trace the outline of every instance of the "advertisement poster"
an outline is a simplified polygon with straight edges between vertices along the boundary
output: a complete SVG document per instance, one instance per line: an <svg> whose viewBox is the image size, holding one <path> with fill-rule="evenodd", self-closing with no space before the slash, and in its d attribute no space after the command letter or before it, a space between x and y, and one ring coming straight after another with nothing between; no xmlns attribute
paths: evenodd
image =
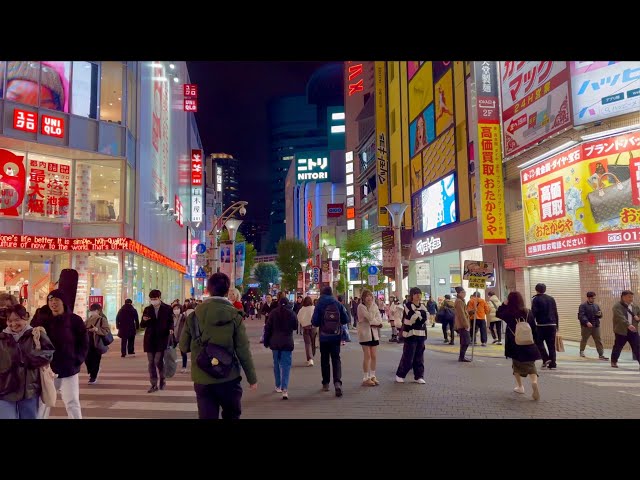
<svg viewBox="0 0 640 480"><path fill-rule="evenodd" d="M244 276L246 246L245 242L240 242L235 244L235 276L236 274L235 283L236 286L242 285Z"/></svg>
<svg viewBox="0 0 640 480"><path fill-rule="evenodd" d="M232 253L231 250L232 246L232 242L228 241L229 242L221 242L219 247L220 257L220 272L226 274L230 279L232 275L232 270L231 257Z"/></svg>
<svg viewBox="0 0 640 480"><path fill-rule="evenodd" d="M640 62L592 61L583 62L574 61L570 63L574 125L581 125L640 110Z"/></svg>
<svg viewBox="0 0 640 480"><path fill-rule="evenodd" d="M12 217L16 217L20 215L20 211L25 194L26 172L24 164L24 156L20 156L4 149L0 149L0 216Z"/></svg>
<svg viewBox="0 0 640 480"><path fill-rule="evenodd" d="M414 76L408 79L409 122L411 122L433 102L433 77L432 62L424 62Z"/></svg>
<svg viewBox="0 0 640 480"><path fill-rule="evenodd" d="M495 274L495 266L493 262L487 262L475 260L464 260L463 280L469 280L471 276L484 277L489 281L493 282Z"/></svg>
<svg viewBox="0 0 640 480"><path fill-rule="evenodd" d="M382 270L384 275L389 276L396 276L394 275L397 259L396 250L394 247L394 233L393 229L389 228L382 231L382 253L383 261Z"/></svg>
<svg viewBox="0 0 640 480"><path fill-rule="evenodd" d="M457 221L455 180L456 178L455 173L450 173L449 175L424 188L413 196L412 201L413 225L415 233L422 234L443 226L448 225Z"/></svg>
<svg viewBox="0 0 640 480"><path fill-rule="evenodd" d="M376 161L378 208L378 226L390 226L390 221L389 214L385 207L389 202L390 195L389 180L389 161L388 150L387 111L386 72L386 62L375 62L375 85L376 131Z"/></svg>
<svg viewBox="0 0 640 480"><path fill-rule="evenodd" d="M626 246L640 243L640 131L582 143L521 171L521 179L526 248L526 256L534 256L600 246Z"/></svg>
<svg viewBox="0 0 640 480"><path fill-rule="evenodd" d="M434 105L430 104L414 121L410 123L409 128L410 151L412 156L419 154L427 146L434 142L436 135L434 112Z"/></svg>
<svg viewBox="0 0 640 480"><path fill-rule="evenodd" d="M436 114L435 118L436 124L436 136L439 136L454 123L453 90L453 71L449 70L435 85L435 106Z"/></svg>
<svg viewBox="0 0 640 480"><path fill-rule="evenodd" d="M153 185L153 190L157 196L163 196L164 199L168 199L168 188L167 184L168 178L169 150L169 101L170 103L168 83L165 78L165 68L161 63L153 62L152 67L153 73L152 106L152 144L153 168L151 173Z"/></svg>
<svg viewBox="0 0 640 480"><path fill-rule="evenodd" d="M70 202L69 192L70 188L70 162L63 160L46 161L38 159L33 155L29 159L29 167L28 190L26 195L27 209L25 215L32 216L47 217L53 219L68 219Z"/></svg>
<svg viewBox="0 0 640 480"><path fill-rule="evenodd" d="M420 68L425 62L423 61L410 61L408 62L407 63L407 68L408 80L411 80L415 75Z"/></svg>
<svg viewBox="0 0 640 480"><path fill-rule="evenodd" d="M569 69L566 61L502 61L500 67L502 110L502 131L504 138L505 158L510 157L552 135L572 126L571 103L569 97Z"/></svg>

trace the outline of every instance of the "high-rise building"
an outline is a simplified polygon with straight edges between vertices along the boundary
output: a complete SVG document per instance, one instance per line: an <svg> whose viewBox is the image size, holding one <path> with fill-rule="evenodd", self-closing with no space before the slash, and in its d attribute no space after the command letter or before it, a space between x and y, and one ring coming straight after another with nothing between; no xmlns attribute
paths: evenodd
<svg viewBox="0 0 640 480"><path fill-rule="evenodd" d="M263 235L267 230L267 226L253 221L244 220L239 229L239 230L245 238L247 242L252 243L257 252L261 253L263 244L262 239L263 239Z"/></svg>
<svg viewBox="0 0 640 480"><path fill-rule="evenodd" d="M210 155L209 161L215 168L216 174L218 171L222 181L222 209L223 211L235 202L240 200L239 183L239 161L231 155L224 153L215 153Z"/></svg>

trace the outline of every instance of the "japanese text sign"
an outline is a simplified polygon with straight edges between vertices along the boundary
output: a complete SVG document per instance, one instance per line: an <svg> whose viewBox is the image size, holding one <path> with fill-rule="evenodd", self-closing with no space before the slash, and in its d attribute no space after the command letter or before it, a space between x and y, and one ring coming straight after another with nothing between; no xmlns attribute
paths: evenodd
<svg viewBox="0 0 640 480"><path fill-rule="evenodd" d="M192 97L197 98L198 94L197 84L184 84L184 97Z"/></svg>
<svg viewBox="0 0 640 480"><path fill-rule="evenodd" d="M191 154L191 180L192 186L203 186L203 169L202 154L202 150L196 149L192 149Z"/></svg>
<svg viewBox="0 0 640 480"><path fill-rule="evenodd" d="M330 165L328 152L324 151L312 151L310 152L299 152L295 154L296 162L296 171L297 183L302 183L308 181L322 182L329 181Z"/></svg>
<svg viewBox="0 0 640 480"><path fill-rule="evenodd" d="M390 201L389 172L389 154L387 122L388 124L387 107L386 64L386 62L375 62L375 104L376 146L376 162L378 221L378 226L390 226L389 214L385 207Z"/></svg>
<svg viewBox="0 0 640 480"><path fill-rule="evenodd" d="M506 219L504 201L504 190L500 134L500 125L496 123L478 123L478 151L479 155L478 176L480 197L478 213L482 236L481 241L486 244L502 244L507 242Z"/></svg>
<svg viewBox="0 0 640 480"><path fill-rule="evenodd" d="M37 129L38 114L34 112L30 112L23 110L18 109L14 109L13 122L13 129L18 130L35 133Z"/></svg>

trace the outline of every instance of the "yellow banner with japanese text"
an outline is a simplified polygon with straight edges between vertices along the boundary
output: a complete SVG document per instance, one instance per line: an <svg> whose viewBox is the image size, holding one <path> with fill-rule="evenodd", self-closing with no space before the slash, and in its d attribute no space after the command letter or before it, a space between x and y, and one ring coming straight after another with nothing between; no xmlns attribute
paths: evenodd
<svg viewBox="0 0 640 480"><path fill-rule="evenodd" d="M496 123L478 123L478 149L479 157L477 173L479 177L480 194L478 215L481 219L483 244L503 244L507 243L506 221L504 201L504 185L503 181L500 125Z"/></svg>
<svg viewBox="0 0 640 480"><path fill-rule="evenodd" d="M390 226L388 211L384 207L390 203L389 170L389 147L387 123L387 101L386 78L386 62L381 62L375 61L375 105L376 113L375 117L376 121L376 164L378 216L378 226Z"/></svg>

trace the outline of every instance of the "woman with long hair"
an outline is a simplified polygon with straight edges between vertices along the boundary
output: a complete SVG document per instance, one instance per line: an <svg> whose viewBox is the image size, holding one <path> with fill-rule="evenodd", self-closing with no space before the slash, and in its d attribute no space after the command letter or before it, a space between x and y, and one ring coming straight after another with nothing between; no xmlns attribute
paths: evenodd
<svg viewBox="0 0 640 480"><path fill-rule="evenodd" d="M362 301L358 307L358 323L357 328L359 341L363 351L363 386L378 386L379 382L376 377L377 346L379 345L380 333L380 329L382 326L382 320L379 308L375 302L372 292L365 288L362 293Z"/></svg>
<svg viewBox="0 0 640 480"><path fill-rule="evenodd" d="M181 334L186 322L186 315L183 311L181 306L179 302L175 302L172 306L173 313L174 329L174 337L176 341L176 345L180 341ZM187 352L181 351L182 367L181 373L187 373L187 363L188 361Z"/></svg>
<svg viewBox="0 0 640 480"><path fill-rule="evenodd" d="M508 296L506 301L497 308L496 316L506 322L505 343L505 357L512 359L512 368L516 383L515 392L519 394L525 393L522 377L529 377L531 384L533 400L539 400L540 396L537 370L534 362L541 359L541 354L536 345L536 323L531 310L525 308L523 297L519 292L513 291ZM515 333L518 322L525 322L530 326L533 336L533 343L529 345L518 345L515 340Z"/></svg>
<svg viewBox="0 0 640 480"><path fill-rule="evenodd" d="M305 345L305 350L307 361L307 366L313 366L314 362L313 357L315 356L316 348L316 327L312 327L311 320L315 309L311 297L307 296L303 299L302 306L298 312L297 317L299 324L303 331L303 337Z"/></svg>

